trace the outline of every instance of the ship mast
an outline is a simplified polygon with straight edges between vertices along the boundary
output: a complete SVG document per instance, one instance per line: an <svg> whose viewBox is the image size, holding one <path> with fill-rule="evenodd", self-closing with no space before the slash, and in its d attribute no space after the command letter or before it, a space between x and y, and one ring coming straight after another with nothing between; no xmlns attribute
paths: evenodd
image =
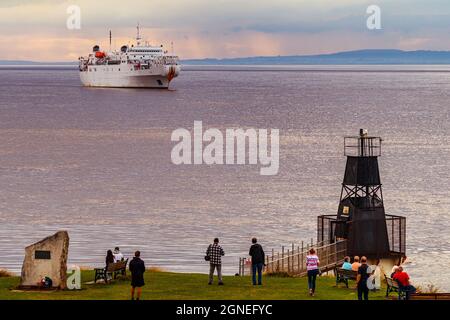
<svg viewBox="0 0 450 320"><path fill-rule="evenodd" d="M141 42L141 38L142 39L140 35L140 26L138 22L137 27L137 31L136 42L137 46L140 46Z"/></svg>

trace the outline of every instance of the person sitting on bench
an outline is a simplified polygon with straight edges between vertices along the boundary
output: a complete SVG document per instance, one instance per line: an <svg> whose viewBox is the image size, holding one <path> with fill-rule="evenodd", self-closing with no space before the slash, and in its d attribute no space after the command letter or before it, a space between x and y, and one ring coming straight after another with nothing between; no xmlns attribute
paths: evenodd
<svg viewBox="0 0 450 320"><path fill-rule="evenodd" d="M105 260L106 270L108 270L108 265L115 262L114 257L114 256L111 250L108 250L107 253ZM111 279L111 275L110 274L106 274L107 279L105 280L109 280Z"/></svg>
<svg viewBox="0 0 450 320"><path fill-rule="evenodd" d="M352 264L350 262L350 258L351 257L347 256L344 258L344 262L342 266L342 269L347 270L352 270Z"/></svg>
<svg viewBox="0 0 450 320"><path fill-rule="evenodd" d="M393 278L395 274L398 270L399 267L396 265L394 265L391 271L390 278Z"/></svg>
<svg viewBox="0 0 450 320"><path fill-rule="evenodd" d="M355 256L354 258L354 262L352 264L352 270L354 271L358 271L358 270L361 265L360 261L360 257L359 256Z"/></svg>
<svg viewBox="0 0 450 320"><path fill-rule="evenodd" d="M114 263L119 262L124 260L124 256L123 255L120 251L119 247L115 247L114 252Z"/></svg>
<svg viewBox="0 0 450 320"><path fill-rule="evenodd" d="M391 279L396 280L399 286L399 290L401 290L405 292L406 300L409 300L411 293L415 293L416 292L416 288L410 284L410 280L409 275L405 272L403 271L403 267L399 266L397 270L397 271Z"/></svg>

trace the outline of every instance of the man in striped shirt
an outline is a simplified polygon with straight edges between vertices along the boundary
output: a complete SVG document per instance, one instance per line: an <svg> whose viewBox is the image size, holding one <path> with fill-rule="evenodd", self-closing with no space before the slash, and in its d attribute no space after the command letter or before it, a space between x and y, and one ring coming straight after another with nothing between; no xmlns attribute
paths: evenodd
<svg viewBox="0 0 450 320"><path fill-rule="evenodd" d="M215 269L217 269L218 278L219 282L218 285L223 285L221 267L221 257L225 255L224 251L220 245L219 244L219 239L215 238L213 244L210 244L206 252L206 256L210 257L209 258L210 265L209 280L209 284L210 286L213 282L213 278Z"/></svg>

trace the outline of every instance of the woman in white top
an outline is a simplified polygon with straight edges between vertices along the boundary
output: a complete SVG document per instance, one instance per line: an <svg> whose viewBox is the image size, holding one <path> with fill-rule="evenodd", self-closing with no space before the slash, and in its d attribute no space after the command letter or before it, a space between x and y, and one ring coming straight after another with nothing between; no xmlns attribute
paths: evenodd
<svg viewBox="0 0 450 320"><path fill-rule="evenodd" d="M308 281L309 292L310 296L314 296L316 283L316 278L319 273L319 266L320 262L315 250L315 249L311 248L309 251L309 255L306 256L306 265L307 269Z"/></svg>

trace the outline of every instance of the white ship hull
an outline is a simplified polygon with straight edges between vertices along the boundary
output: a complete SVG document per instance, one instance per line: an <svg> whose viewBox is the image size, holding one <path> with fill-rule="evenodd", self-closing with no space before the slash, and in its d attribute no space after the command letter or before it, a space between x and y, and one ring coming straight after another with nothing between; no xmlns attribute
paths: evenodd
<svg viewBox="0 0 450 320"><path fill-rule="evenodd" d="M90 87L103 87L136 88L168 88L171 80L178 75L181 66L161 66L158 71L153 69L135 70L133 65L103 65L101 66L89 66L88 70L80 72L80 78L83 85Z"/></svg>

